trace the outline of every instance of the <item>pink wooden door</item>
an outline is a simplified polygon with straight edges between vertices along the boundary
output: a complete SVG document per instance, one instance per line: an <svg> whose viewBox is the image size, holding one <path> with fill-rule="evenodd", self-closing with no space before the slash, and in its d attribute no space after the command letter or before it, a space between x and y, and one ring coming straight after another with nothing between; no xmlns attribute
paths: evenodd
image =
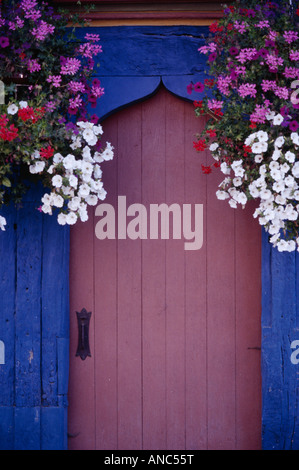
<svg viewBox="0 0 299 470"><path fill-rule="evenodd" d="M194 117L192 105L173 96L162 89L152 98L115 114L103 123L106 138L115 146L115 159L103 165L105 186L108 194L106 202L117 208L117 195L126 195L127 204L140 203L147 207L151 204L204 204L203 247L196 251L185 251L183 239L138 239L98 240L94 234L98 219L91 210L89 221L72 227L70 276L71 284L71 324L69 406L69 449L133 450L138 449L160 450L233 449L259 449L261 445L260 311L260 230L252 215L252 208L232 210L225 201L217 201L215 191L223 176L217 171L209 175L202 174L201 165L203 157L195 152L192 142L203 121ZM83 360L75 356L78 338L76 312L84 308L92 312L90 323L90 342L91 356Z"/></svg>

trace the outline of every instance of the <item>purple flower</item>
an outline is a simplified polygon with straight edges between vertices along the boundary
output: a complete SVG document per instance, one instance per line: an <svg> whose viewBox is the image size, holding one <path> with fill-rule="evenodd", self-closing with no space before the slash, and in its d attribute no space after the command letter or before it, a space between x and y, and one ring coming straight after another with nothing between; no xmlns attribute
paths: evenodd
<svg viewBox="0 0 299 470"><path fill-rule="evenodd" d="M280 113L281 115L286 117L286 115L287 117L289 113L289 109L285 106L284 105L281 109L280 107Z"/></svg>
<svg viewBox="0 0 299 470"><path fill-rule="evenodd" d="M273 40L269 39L268 38L265 42L265 47L275 47L275 42Z"/></svg>
<svg viewBox="0 0 299 470"><path fill-rule="evenodd" d="M299 126L298 122L294 120L290 122L289 125L289 129L294 132L296 132Z"/></svg>
<svg viewBox="0 0 299 470"><path fill-rule="evenodd" d="M1 37L0 38L0 46L3 48L5 48L9 46L9 41L8 37L3 36Z"/></svg>
<svg viewBox="0 0 299 470"><path fill-rule="evenodd" d="M93 124L97 124L99 120L99 117L95 114L93 114L90 118L90 122L95 123Z"/></svg>
<svg viewBox="0 0 299 470"><path fill-rule="evenodd" d="M96 78L94 78L92 84L94 87L99 87L100 85L100 80Z"/></svg>
<svg viewBox="0 0 299 470"><path fill-rule="evenodd" d="M208 57L208 61L211 62L212 62L217 58L217 54L216 52L212 52Z"/></svg>
<svg viewBox="0 0 299 470"><path fill-rule="evenodd" d="M204 84L200 83L202 82L197 82L194 86L194 91L199 92L199 93L203 92L205 87Z"/></svg>
<svg viewBox="0 0 299 470"><path fill-rule="evenodd" d="M236 55L240 52L239 51L236 47L232 47L229 49L229 53L232 55Z"/></svg>
<svg viewBox="0 0 299 470"><path fill-rule="evenodd" d="M190 83L187 87L187 93L190 95L192 93L193 87L193 83Z"/></svg>
<svg viewBox="0 0 299 470"><path fill-rule="evenodd" d="M260 49L258 52L258 56L265 58L267 57L268 53L269 52L265 49Z"/></svg>

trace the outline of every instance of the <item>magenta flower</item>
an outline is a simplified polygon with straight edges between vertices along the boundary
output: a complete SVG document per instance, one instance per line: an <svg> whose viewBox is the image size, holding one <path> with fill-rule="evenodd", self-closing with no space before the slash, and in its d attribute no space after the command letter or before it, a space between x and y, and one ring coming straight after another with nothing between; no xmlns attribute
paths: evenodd
<svg viewBox="0 0 299 470"><path fill-rule="evenodd" d="M199 82L195 83L194 87L194 91L199 92L199 93L203 92L205 87L203 83Z"/></svg>
<svg viewBox="0 0 299 470"><path fill-rule="evenodd" d="M0 46L3 48L5 48L9 46L9 41L8 37L3 36L1 37L0 38Z"/></svg>
<svg viewBox="0 0 299 470"><path fill-rule="evenodd" d="M245 96L255 97L257 92L255 84L251 84L247 83L246 84L242 84L238 89L238 92L242 98L247 97Z"/></svg>
<svg viewBox="0 0 299 470"><path fill-rule="evenodd" d="M41 70L41 66L36 59L33 59L28 61L28 69L30 73L31 73Z"/></svg>
<svg viewBox="0 0 299 470"><path fill-rule="evenodd" d="M298 122L294 120L290 122L289 125L289 129L294 132L296 132L299 126Z"/></svg>
<svg viewBox="0 0 299 470"><path fill-rule="evenodd" d="M187 93L190 95L192 93L193 89L193 85L191 82L187 87Z"/></svg>
<svg viewBox="0 0 299 470"><path fill-rule="evenodd" d="M67 58L64 64L62 65L61 70L61 74L64 75L74 75L78 71L81 66L81 61L75 58Z"/></svg>
<svg viewBox="0 0 299 470"><path fill-rule="evenodd" d="M229 53L234 56L238 54L239 52L239 51L236 47L232 47L229 49Z"/></svg>
<svg viewBox="0 0 299 470"><path fill-rule="evenodd" d="M208 57L208 61L211 62L212 62L217 58L217 54L216 52L212 52Z"/></svg>
<svg viewBox="0 0 299 470"><path fill-rule="evenodd" d="M283 35L284 38L287 43L289 44L297 40L298 38L298 32L296 31L285 31Z"/></svg>
<svg viewBox="0 0 299 470"><path fill-rule="evenodd" d="M99 79L98 78L94 78L92 82L92 86L97 87L101 86L99 85L101 84Z"/></svg>
<svg viewBox="0 0 299 470"><path fill-rule="evenodd" d="M58 76L50 75L47 79L46 81L49 83L52 83L54 87L58 88L61 84L61 80L62 78L59 74Z"/></svg>
<svg viewBox="0 0 299 470"><path fill-rule="evenodd" d="M90 118L90 122L95 123L93 124L97 124L99 120L99 117L95 114L93 114Z"/></svg>

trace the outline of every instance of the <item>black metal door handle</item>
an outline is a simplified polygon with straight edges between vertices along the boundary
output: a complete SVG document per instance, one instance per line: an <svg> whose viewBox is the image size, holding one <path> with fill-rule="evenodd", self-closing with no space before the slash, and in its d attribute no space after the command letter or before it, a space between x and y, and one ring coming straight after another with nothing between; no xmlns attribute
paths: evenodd
<svg viewBox="0 0 299 470"><path fill-rule="evenodd" d="M80 356L81 360L85 360L87 356L91 357L89 342L89 327L91 312L87 312L87 311L84 307L80 312L76 312L77 317L78 329L78 345L77 349L76 356Z"/></svg>

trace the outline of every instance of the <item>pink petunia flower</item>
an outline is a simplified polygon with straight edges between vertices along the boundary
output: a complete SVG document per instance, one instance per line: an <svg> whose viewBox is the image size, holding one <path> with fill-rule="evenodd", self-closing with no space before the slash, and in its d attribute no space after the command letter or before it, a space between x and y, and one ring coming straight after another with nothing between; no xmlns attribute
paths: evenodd
<svg viewBox="0 0 299 470"><path fill-rule="evenodd" d="M57 76L51 75L50 74L46 81L49 83L52 83L54 87L58 88L61 84L62 77L59 75Z"/></svg>
<svg viewBox="0 0 299 470"><path fill-rule="evenodd" d="M41 66L36 59L32 59L28 61L28 69L30 73L32 73L41 70Z"/></svg>
<svg viewBox="0 0 299 470"><path fill-rule="evenodd" d="M238 91L238 92L242 98L247 97L245 96L255 97L257 92L256 88L256 84L251 84L247 83L239 86Z"/></svg>
<svg viewBox="0 0 299 470"><path fill-rule="evenodd" d="M75 58L67 58L65 62L61 67L61 74L64 75L74 75L78 71L81 66L81 61Z"/></svg>
<svg viewBox="0 0 299 470"><path fill-rule="evenodd" d="M285 31L283 35L284 38L287 43L289 44L297 40L298 38L298 32L296 31Z"/></svg>

